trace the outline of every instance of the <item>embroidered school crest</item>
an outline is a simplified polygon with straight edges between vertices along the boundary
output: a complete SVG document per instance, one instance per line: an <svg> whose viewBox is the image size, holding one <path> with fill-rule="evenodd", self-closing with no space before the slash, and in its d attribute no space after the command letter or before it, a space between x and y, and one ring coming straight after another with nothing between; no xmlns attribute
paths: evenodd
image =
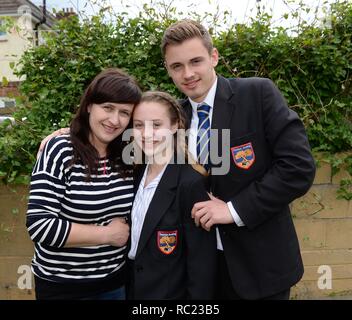
<svg viewBox="0 0 352 320"><path fill-rule="evenodd" d="M255 156L253 148L251 143L250 142L239 146L232 147L231 149L231 153L236 166L242 169L248 169L252 166L255 161Z"/></svg>
<svg viewBox="0 0 352 320"><path fill-rule="evenodd" d="M178 231L176 230L174 231L158 231L157 234L157 244L160 251L164 254L168 255L172 253L175 249L177 245L178 239Z"/></svg>

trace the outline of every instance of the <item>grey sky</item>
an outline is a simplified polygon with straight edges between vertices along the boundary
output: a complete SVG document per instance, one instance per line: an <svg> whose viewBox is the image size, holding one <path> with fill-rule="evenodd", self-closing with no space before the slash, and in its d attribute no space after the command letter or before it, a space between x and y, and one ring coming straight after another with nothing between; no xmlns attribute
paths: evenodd
<svg viewBox="0 0 352 320"><path fill-rule="evenodd" d="M197 6L191 5L195 1L183 0L174 0L173 4L177 9L185 11L190 7L197 10L198 13L207 12L215 12L218 5L221 13L227 10L232 12L231 22L242 23L248 21L249 17L254 17L256 13L256 4L258 0L197 0ZM265 6L265 10L271 13L273 17L273 21L278 25L283 24L287 25L288 21L281 19L284 13L295 12L298 6L299 0L294 1L290 0L260 0L260 3ZM47 6L50 10L55 9L59 10L63 8L67 8L71 7L76 10L82 10L87 14L91 14L94 12L94 8L92 8L91 1L83 0L47 0ZM140 11L139 10L145 2L150 3L150 0L108 0L117 13L121 8L121 4L127 4L131 6L128 10L132 15ZM313 15L312 13L317 7L321 9L325 1L326 2L336 2L336 0L300 0L313 10L304 16L305 19L312 20ZM42 4L42 0L33 0L31 1L37 5ZM164 2L170 2L170 0L164 0Z"/></svg>

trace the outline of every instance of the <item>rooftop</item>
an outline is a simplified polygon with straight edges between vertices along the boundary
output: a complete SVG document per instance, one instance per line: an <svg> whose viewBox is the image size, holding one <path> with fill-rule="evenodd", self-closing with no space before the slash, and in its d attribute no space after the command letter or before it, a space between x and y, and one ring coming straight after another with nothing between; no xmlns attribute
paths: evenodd
<svg viewBox="0 0 352 320"><path fill-rule="evenodd" d="M10 15L20 15L24 13L18 10L21 6L28 6L32 15L34 19L35 20L40 21L42 17L42 8L37 6L30 1L28 0L0 0L0 16L3 15L3 16ZM56 19L55 18L51 13L47 11L46 14L46 19L47 19L45 24L49 27L51 27L54 23Z"/></svg>

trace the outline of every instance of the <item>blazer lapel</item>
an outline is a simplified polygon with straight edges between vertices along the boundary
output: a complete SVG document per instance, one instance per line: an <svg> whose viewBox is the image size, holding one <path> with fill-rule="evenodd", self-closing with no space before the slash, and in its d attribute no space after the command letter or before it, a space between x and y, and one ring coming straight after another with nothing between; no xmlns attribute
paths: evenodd
<svg viewBox="0 0 352 320"><path fill-rule="evenodd" d="M211 128L214 129L223 129L230 128L230 123L232 115L234 108L234 93L228 80L222 76L218 76L218 80L216 93L214 103L212 119Z"/></svg>
<svg viewBox="0 0 352 320"><path fill-rule="evenodd" d="M222 166L223 162L222 158L223 159L229 156L229 147L227 142L223 141L222 129L230 129L230 126L234 108L235 108L235 103L234 101L235 95L228 79L223 78L222 76L218 76L218 80L216 93L214 101L212 120L211 125L211 129L217 129L217 150L212 150L211 154L210 163L210 168ZM213 148L212 143L211 144L211 148ZM214 159L214 154L216 156ZM214 137L216 136L210 135Z"/></svg>
<svg viewBox="0 0 352 320"><path fill-rule="evenodd" d="M161 179L150 204L147 212L145 218L140 237L136 254L136 258L144 248L147 242L152 235L157 225L172 203L175 197L175 190L177 186L178 182L179 169L177 165L169 164L166 169Z"/></svg>

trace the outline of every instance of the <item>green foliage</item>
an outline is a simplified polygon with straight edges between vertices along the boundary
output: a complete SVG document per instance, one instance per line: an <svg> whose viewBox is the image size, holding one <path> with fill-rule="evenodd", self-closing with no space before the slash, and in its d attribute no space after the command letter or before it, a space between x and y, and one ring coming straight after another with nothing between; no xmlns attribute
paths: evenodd
<svg viewBox="0 0 352 320"><path fill-rule="evenodd" d="M14 115L16 125L4 121L0 126L0 179L4 182L28 182L28 175L31 171L40 140L54 130L68 125L79 103L80 96L88 82L102 69L108 67L120 67L134 75L144 89L158 89L167 91L178 97L182 97L169 78L163 64L159 46L164 29L182 14L172 7L157 8L151 4L145 5L137 17L131 18L125 12L115 16L109 21L105 18L110 8L104 7L97 16L82 21L74 17L58 22L54 32L48 34L45 44L27 51L17 67L17 75L26 77L21 86L22 99ZM260 9L257 17L246 24L231 24L224 30L220 25L229 17L227 12L224 17L208 13L202 17L196 12L188 13L188 17L207 22L211 27L214 43L221 55L217 71L226 76L245 77L254 76L269 77L276 83L286 98L291 108L298 112L305 125L310 142L314 150L333 153L351 149L352 143L352 4L348 1L339 1L331 6L320 26L301 22L292 30L281 27L273 27L270 14ZM292 16L298 16L298 12L294 12ZM307 11L302 5L300 10Z"/></svg>
<svg viewBox="0 0 352 320"><path fill-rule="evenodd" d="M318 27L302 24L294 37L285 29L281 27L275 29L271 28L271 16L265 13L259 16L249 25L236 25L220 34L215 43L221 54L221 64L217 70L228 76L244 77L255 76L271 78L278 86L288 101L291 108L298 112L306 127L310 143L315 150L322 151L336 152L351 149L352 143L352 49L352 4L348 1L332 4L330 13L326 18L325 25Z"/></svg>
<svg viewBox="0 0 352 320"><path fill-rule="evenodd" d="M352 200L352 179L344 178L345 179L341 179L340 186L340 187L337 192L338 194L338 199Z"/></svg>
<svg viewBox="0 0 352 320"><path fill-rule="evenodd" d="M12 17L8 16L1 16L0 21L0 33L6 33L10 31L15 25L15 21Z"/></svg>
<svg viewBox="0 0 352 320"><path fill-rule="evenodd" d="M352 153L342 153L337 156L331 154L329 155L325 155L325 161L331 165L332 172L332 176L336 175L342 168L347 172L347 177L340 179L340 186L337 191L338 199L352 200L352 177L352 162Z"/></svg>

